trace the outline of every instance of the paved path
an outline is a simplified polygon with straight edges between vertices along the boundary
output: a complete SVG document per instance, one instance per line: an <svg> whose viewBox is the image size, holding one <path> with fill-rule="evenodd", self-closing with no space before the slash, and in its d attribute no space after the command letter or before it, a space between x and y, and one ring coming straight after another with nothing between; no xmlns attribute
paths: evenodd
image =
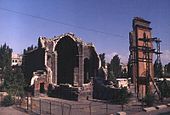
<svg viewBox="0 0 170 115"><path fill-rule="evenodd" d="M29 115L29 114L16 108L12 106L8 107L0 107L0 115Z"/></svg>
<svg viewBox="0 0 170 115"><path fill-rule="evenodd" d="M170 115L170 113L167 112L170 112L170 107L158 110L157 109L154 111L149 112L145 112L141 110L141 106L138 105L134 106L130 106L126 105L124 109L126 110L124 111L128 114L126 115ZM93 101L84 100L78 101L72 101L55 98L47 97L43 97L40 99L44 100L43 99L51 101L56 101L68 103L72 105L81 104L88 104ZM121 111L121 106L119 105L113 105L111 104L108 106L109 110L108 109L109 113L114 113L114 114L119 111ZM93 112L93 110L95 107L96 109L95 104L102 104L99 102L93 102L92 105L92 115L96 115L103 114L105 111L100 110L102 109L98 110L100 112L98 112L94 110ZM74 115L76 114L73 111L71 112L75 114ZM88 113L85 114L89 115L89 111ZM104 107L106 106L101 106ZM137 104L139 104L138 102Z"/></svg>
<svg viewBox="0 0 170 115"><path fill-rule="evenodd" d="M141 112L140 112L132 115L170 115L170 108L166 108L164 109L157 110L150 112L143 112L145 111Z"/></svg>

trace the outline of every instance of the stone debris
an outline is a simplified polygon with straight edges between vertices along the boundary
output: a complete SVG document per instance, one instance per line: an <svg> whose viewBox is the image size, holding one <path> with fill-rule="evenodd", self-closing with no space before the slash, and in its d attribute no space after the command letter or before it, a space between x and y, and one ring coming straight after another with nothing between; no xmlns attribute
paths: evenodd
<svg viewBox="0 0 170 115"><path fill-rule="evenodd" d="M124 111L120 112L117 112L116 115L126 115L126 112L122 112Z"/></svg>
<svg viewBox="0 0 170 115"><path fill-rule="evenodd" d="M167 108L167 105L160 105L155 107L157 108L155 109L162 109Z"/></svg>
<svg viewBox="0 0 170 115"><path fill-rule="evenodd" d="M154 107L147 107L143 109L145 112L150 112L156 110L156 108Z"/></svg>

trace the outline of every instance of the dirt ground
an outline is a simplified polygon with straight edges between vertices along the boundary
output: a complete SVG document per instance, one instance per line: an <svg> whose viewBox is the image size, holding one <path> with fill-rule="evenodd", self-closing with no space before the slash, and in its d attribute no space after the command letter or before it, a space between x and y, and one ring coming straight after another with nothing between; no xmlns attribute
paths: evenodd
<svg viewBox="0 0 170 115"><path fill-rule="evenodd" d="M0 115L30 115L28 113L22 110L20 110L13 106L9 106L11 107L0 107Z"/></svg>

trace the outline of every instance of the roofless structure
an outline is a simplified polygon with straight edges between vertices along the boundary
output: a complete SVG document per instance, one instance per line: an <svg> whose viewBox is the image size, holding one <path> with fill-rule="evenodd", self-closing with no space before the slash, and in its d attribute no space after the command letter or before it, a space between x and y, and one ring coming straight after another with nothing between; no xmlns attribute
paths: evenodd
<svg viewBox="0 0 170 115"><path fill-rule="evenodd" d="M94 46L92 43L86 43L72 33L67 33L62 35L61 35L50 39L45 37L39 37L38 42L38 48L28 52L24 55L24 73L28 80L27 83L34 86L34 94L41 93L41 88L45 90L46 91L49 84L56 85L54 86L59 86L65 84L66 84L70 87L78 88L77 89L77 90L81 89L80 92L90 92L87 94L90 94L92 90L92 86L91 79L95 77L99 66L99 59Z"/></svg>

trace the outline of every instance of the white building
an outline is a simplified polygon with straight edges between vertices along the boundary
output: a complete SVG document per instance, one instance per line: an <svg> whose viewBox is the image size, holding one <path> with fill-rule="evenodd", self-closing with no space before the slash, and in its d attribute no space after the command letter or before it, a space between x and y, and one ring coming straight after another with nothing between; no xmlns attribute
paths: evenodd
<svg viewBox="0 0 170 115"><path fill-rule="evenodd" d="M117 78L116 80L119 88L123 87L127 87L125 88L129 89L128 83L128 79L124 78Z"/></svg>
<svg viewBox="0 0 170 115"><path fill-rule="evenodd" d="M11 61L11 66L16 66L16 65L20 66L22 63L22 55L14 53L12 53L12 58L11 56L12 61L11 59L12 63Z"/></svg>

